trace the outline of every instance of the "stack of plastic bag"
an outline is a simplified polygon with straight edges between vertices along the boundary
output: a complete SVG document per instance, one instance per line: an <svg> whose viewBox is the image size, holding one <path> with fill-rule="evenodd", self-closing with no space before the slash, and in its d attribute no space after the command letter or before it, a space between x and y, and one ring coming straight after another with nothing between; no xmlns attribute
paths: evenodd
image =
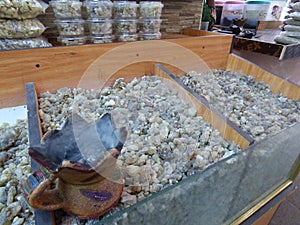
<svg viewBox="0 0 300 225"><path fill-rule="evenodd" d="M283 26L284 31L281 32L280 35L276 36L274 40L278 43L283 44L296 44L300 43L300 0L291 0L290 4L289 5L290 11L289 9L287 18L284 22L284 28Z"/></svg>
<svg viewBox="0 0 300 225"><path fill-rule="evenodd" d="M41 14L44 13L48 5L40 0L0 0L0 50L24 49L31 48L50 47L52 46L42 34L46 29L44 26L36 17Z"/></svg>

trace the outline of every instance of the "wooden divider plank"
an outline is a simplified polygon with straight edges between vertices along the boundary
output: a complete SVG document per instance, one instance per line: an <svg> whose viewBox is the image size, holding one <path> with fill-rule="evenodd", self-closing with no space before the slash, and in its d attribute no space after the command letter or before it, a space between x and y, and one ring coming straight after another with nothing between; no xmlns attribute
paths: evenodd
<svg viewBox="0 0 300 225"><path fill-rule="evenodd" d="M225 35L217 32L212 32L201 30L188 28L184 28L186 29L183 29L183 33L184 35L193 36L205 36L218 35L216 36Z"/></svg>
<svg viewBox="0 0 300 225"><path fill-rule="evenodd" d="M39 108L38 104L37 95L35 89L34 83L31 82L26 84L26 96L27 110L28 128L29 144L32 145L36 145L40 144L41 136L42 138L42 133L40 124L40 120L38 112L38 108ZM38 169L35 166L34 170Z"/></svg>
<svg viewBox="0 0 300 225"><path fill-rule="evenodd" d="M39 144L42 136L41 128L40 123L40 119L38 113L38 106L37 97L34 85L34 83L27 83L26 86L26 96L27 106L28 128L29 144L31 145L35 145ZM53 213L49 211L35 210L34 212L35 220L35 224L40 225L38 224L47 225L55 225L55 220L54 215ZM40 166L35 160L31 159L31 171L33 172L37 170Z"/></svg>
<svg viewBox="0 0 300 225"><path fill-rule="evenodd" d="M279 93L280 92L285 96L287 97L295 100L300 99L300 87L275 75L266 71L252 63L238 56L231 54L228 58L227 69L228 69L234 72L238 72L253 76L258 82L263 82L270 85L271 90L275 93Z"/></svg>
<svg viewBox="0 0 300 225"><path fill-rule="evenodd" d="M172 87L174 87L174 83L179 92L181 97L186 101L196 106L198 111L199 115L202 115L205 120L212 123L216 129L218 129L225 139L233 141L240 145L241 148L246 148L253 142L246 138L231 127L226 124L225 120L221 116L214 113L211 110L208 106L203 104L203 102L199 102L199 97L198 99L182 88L179 84L175 82L174 77L165 69L160 65L153 67L151 63L148 68L149 71L154 74L164 78L172 83ZM26 84L26 92L28 115L28 121L29 139L30 145L39 144L42 134L40 119L38 113L39 108L38 105L37 96L35 88L34 83L31 82ZM51 225L55 225L55 221L54 214L50 212L45 211L35 210L35 218L36 224ZM32 160L32 169L33 171L39 168L39 164ZM114 80L109 80L108 84Z"/></svg>
<svg viewBox="0 0 300 225"><path fill-rule="evenodd" d="M206 122L210 124L214 128L218 130L223 138L226 140L234 142L239 145L242 149L246 148L255 141L247 134L238 128L238 127L212 107L209 104L203 97L195 93L190 89L182 84L182 83L176 76L171 73L161 65L157 65L155 69L156 69L156 74L163 77L167 77L172 78L175 82L171 85L179 91L180 97L184 99L188 103L196 108L198 115L202 116ZM173 84L176 83L176 85Z"/></svg>
<svg viewBox="0 0 300 225"><path fill-rule="evenodd" d="M282 25L283 25L283 21L259 21L258 23L257 30L273 29L278 30L279 30Z"/></svg>

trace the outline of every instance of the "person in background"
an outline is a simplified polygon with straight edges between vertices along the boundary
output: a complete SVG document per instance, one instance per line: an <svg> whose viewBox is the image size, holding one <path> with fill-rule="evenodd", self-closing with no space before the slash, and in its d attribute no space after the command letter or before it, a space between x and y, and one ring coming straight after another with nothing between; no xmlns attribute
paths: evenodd
<svg viewBox="0 0 300 225"><path fill-rule="evenodd" d="M209 24L208 30L212 30L212 28L215 23L216 19L216 15L215 4L214 0L206 0L203 5L202 17L202 21L206 21L210 23Z"/></svg>

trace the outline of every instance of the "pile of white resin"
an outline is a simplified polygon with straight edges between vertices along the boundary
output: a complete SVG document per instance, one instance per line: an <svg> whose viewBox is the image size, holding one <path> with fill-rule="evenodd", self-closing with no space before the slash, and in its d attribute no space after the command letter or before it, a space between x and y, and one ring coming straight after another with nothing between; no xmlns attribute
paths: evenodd
<svg viewBox="0 0 300 225"><path fill-rule="evenodd" d="M123 194L117 209L129 206L166 187L180 181L186 177L228 156L240 151L239 147L232 143L225 141L218 131L214 129L201 118L203 117L197 115L197 111L181 98L175 89L170 86L160 78L155 76L146 76L140 79L135 79L127 84L118 79L112 87L107 87L101 90L88 90L63 88L52 94L47 92L39 95L39 113L41 117L44 132L61 127L67 116L76 113L88 120L94 120L106 112L111 111L127 117L128 136L117 163L124 172L125 184ZM94 220L82 221L78 220L73 217L65 217L63 224L92 224Z"/></svg>
<svg viewBox="0 0 300 225"><path fill-rule="evenodd" d="M274 134L300 121L300 102L289 99L281 94L273 94L269 86L264 83L255 81L254 77L238 73L233 73L229 71L219 70L215 70L204 73L191 72L181 78L182 82L196 93L202 95L209 102L210 106L218 110L235 124L251 136L254 140L259 141L265 138L269 135Z"/></svg>
<svg viewBox="0 0 300 225"><path fill-rule="evenodd" d="M34 224L33 212L31 210L26 204L21 191L21 183L30 173L30 160L28 154L27 120L18 120L15 126L5 123L0 126L0 202L0 225L20 225L22 224L27 225Z"/></svg>
<svg viewBox="0 0 300 225"><path fill-rule="evenodd" d="M112 87L107 87L101 90L89 90L62 88L54 94L44 93L39 96L40 112L42 120L43 132L61 128L67 116L77 113L88 120L92 120L101 116L104 112L115 111L129 116L128 122L129 134L118 163L125 173L125 185L123 194L119 204L113 211L117 211L138 201L198 171L203 169L221 159L240 150L237 146L222 139L218 131L213 129L196 114L196 110L183 101L174 88L171 88L157 77L144 77L140 79L135 79L127 84L118 79ZM280 94L274 95L266 84L255 82L253 77L227 71L218 70L211 73L199 73L191 72L182 78L183 82L208 100L212 106L219 110L258 141L289 126L300 120L300 103L286 98ZM0 127L0 197L0 224L25 225L34 224L33 212L24 202L20 187L22 180L30 174L30 161L28 153L27 121L21 120L14 125L4 124ZM70 216L64 216L60 224L85 225L97 224L97 220L80 220Z"/></svg>

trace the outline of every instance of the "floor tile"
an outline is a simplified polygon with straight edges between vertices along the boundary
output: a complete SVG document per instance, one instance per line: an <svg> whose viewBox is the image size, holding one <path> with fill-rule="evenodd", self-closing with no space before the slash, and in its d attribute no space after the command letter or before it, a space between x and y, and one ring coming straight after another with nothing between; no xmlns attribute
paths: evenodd
<svg viewBox="0 0 300 225"><path fill-rule="evenodd" d="M283 201L280 205L272 219L269 224L270 225L300 225L300 210L288 201Z"/></svg>

